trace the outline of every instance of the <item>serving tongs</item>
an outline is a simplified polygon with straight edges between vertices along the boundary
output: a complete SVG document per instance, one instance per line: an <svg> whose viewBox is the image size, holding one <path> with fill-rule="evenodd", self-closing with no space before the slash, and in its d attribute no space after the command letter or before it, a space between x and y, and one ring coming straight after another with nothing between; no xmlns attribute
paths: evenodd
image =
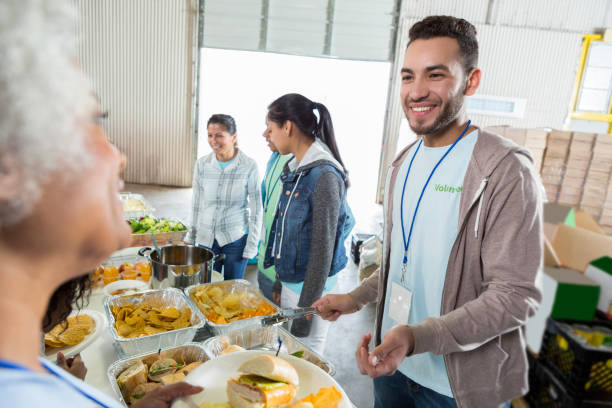
<svg viewBox="0 0 612 408"><path fill-rule="evenodd" d="M294 319L316 314L320 313L313 307L303 307L301 308L283 308L279 310L279 312L273 315L267 316L261 320L261 325L265 327L272 326L284 323Z"/></svg>

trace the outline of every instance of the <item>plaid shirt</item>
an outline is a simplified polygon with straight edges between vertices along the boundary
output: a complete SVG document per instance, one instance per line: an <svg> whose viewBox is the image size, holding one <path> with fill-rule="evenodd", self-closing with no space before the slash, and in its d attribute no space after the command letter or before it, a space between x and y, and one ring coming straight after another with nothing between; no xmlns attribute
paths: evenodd
<svg viewBox="0 0 612 408"><path fill-rule="evenodd" d="M193 184L192 219L193 228L186 240L211 248L215 238L221 247L237 240L248 232L247 242L243 252L243 258L251 258L256 255L262 226L262 209L260 184L256 162L238 150L235 160L222 170L214 153L199 158L195 164Z"/></svg>

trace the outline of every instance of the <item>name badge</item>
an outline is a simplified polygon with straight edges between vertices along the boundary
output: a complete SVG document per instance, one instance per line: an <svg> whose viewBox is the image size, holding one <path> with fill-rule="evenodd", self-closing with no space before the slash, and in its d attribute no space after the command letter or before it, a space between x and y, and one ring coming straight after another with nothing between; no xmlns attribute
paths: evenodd
<svg viewBox="0 0 612 408"><path fill-rule="evenodd" d="M409 314L411 307L412 292L393 281L391 289L391 296L389 306L389 316L396 324L403 325L408 325Z"/></svg>

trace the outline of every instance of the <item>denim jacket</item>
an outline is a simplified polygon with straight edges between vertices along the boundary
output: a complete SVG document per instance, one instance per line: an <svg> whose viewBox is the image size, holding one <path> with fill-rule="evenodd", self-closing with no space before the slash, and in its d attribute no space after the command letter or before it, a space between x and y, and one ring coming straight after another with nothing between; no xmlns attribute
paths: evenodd
<svg viewBox="0 0 612 408"><path fill-rule="evenodd" d="M347 212L346 193L343 168L334 158L327 147L318 138L311 146L299 164L295 158L286 164L281 179L283 185L265 254L264 267L275 265L278 280L291 283L304 282L310 261L310 273L316 273L320 278L319 282L324 283L328 276L333 276L345 267L347 260L344 242L347 227ZM313 237L313 222L324 220L329 224L314 226L320 230ZM355 223L351 216L348 223ZM308 291L305 285L303 291Z"/></svg>
<svg viewBox="0 0 612 408"><path fill-rule="evenodd" d="M344 180L342 174L330 163L324 161L314 163L306 168L301 168L296 172L289 172L281 176L283 187L274 221L271 228L270 237L266 251L264 266L268 267L274 265L278 277L281 281L295 283L304 281L306 271L311 254L310 248L312 240L313 206L314 190L321 175L325 172L331 172L335 174L344 186ZM344 245L345 231L345 221L347 217L347 206L345 196L345 191L343 187L333 245L333 257L327 276L333 276L346 266L347 258Z"/></svg>

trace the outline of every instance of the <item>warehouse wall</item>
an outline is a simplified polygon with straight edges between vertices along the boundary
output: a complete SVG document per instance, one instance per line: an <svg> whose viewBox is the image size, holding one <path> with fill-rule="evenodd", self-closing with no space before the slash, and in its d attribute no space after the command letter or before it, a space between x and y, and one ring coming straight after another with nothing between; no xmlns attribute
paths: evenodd
<svg viewBox="0 0 612 408"><path fill-rule="evenodd" d="M252 51L263 51L310 56L329 56L347 59L386 61L391 60L395 34L395 29L399 0L205 0L204 20L204 46L208 48L217 48Z"/></svg>
<svg viewBox="0 0 612 408"><path fill-rule="evenodd" d="M109 137L128 157L127 167L122 177L128 182L183 186L190 186L196 151L192 131L194 116L192 98L194 94L194 59L195 33L197 18L197 0L129 0L75 0L80 14L80 42L78 50L79 62L92 80L95 92L99 95L103 109L108 110L109 116L104 126Z"/></svg>
<svg viewBox="0 0 612 408"><path fill-rule="evenodd" d="M527 100L523 118L513 118L471 114L469 118L482 127L504 124L520 127L546 127L562 128L567 115L582 42L582 34L612 26L612 0L597 0L582 2L570 0L475 0L467 2L458 2L446 0L412 0L403 2L400 15L400 27L405 26L404 32L413 24L428 15L443 14L465 18L477 27L480 50L479 65L484 74L477 95L518 98ZM381 170L387 167L398 149L398 138L400 147L406 144L411 137L407 126L403 126L400 135L400 124L403 119L399 97L392 96L400 84L399 76L408 35L400 35L396 50L400 55L395 61L390 84L390 96L381 159ZM382 170L379 179L379 201L382 175Z"/></svg>

